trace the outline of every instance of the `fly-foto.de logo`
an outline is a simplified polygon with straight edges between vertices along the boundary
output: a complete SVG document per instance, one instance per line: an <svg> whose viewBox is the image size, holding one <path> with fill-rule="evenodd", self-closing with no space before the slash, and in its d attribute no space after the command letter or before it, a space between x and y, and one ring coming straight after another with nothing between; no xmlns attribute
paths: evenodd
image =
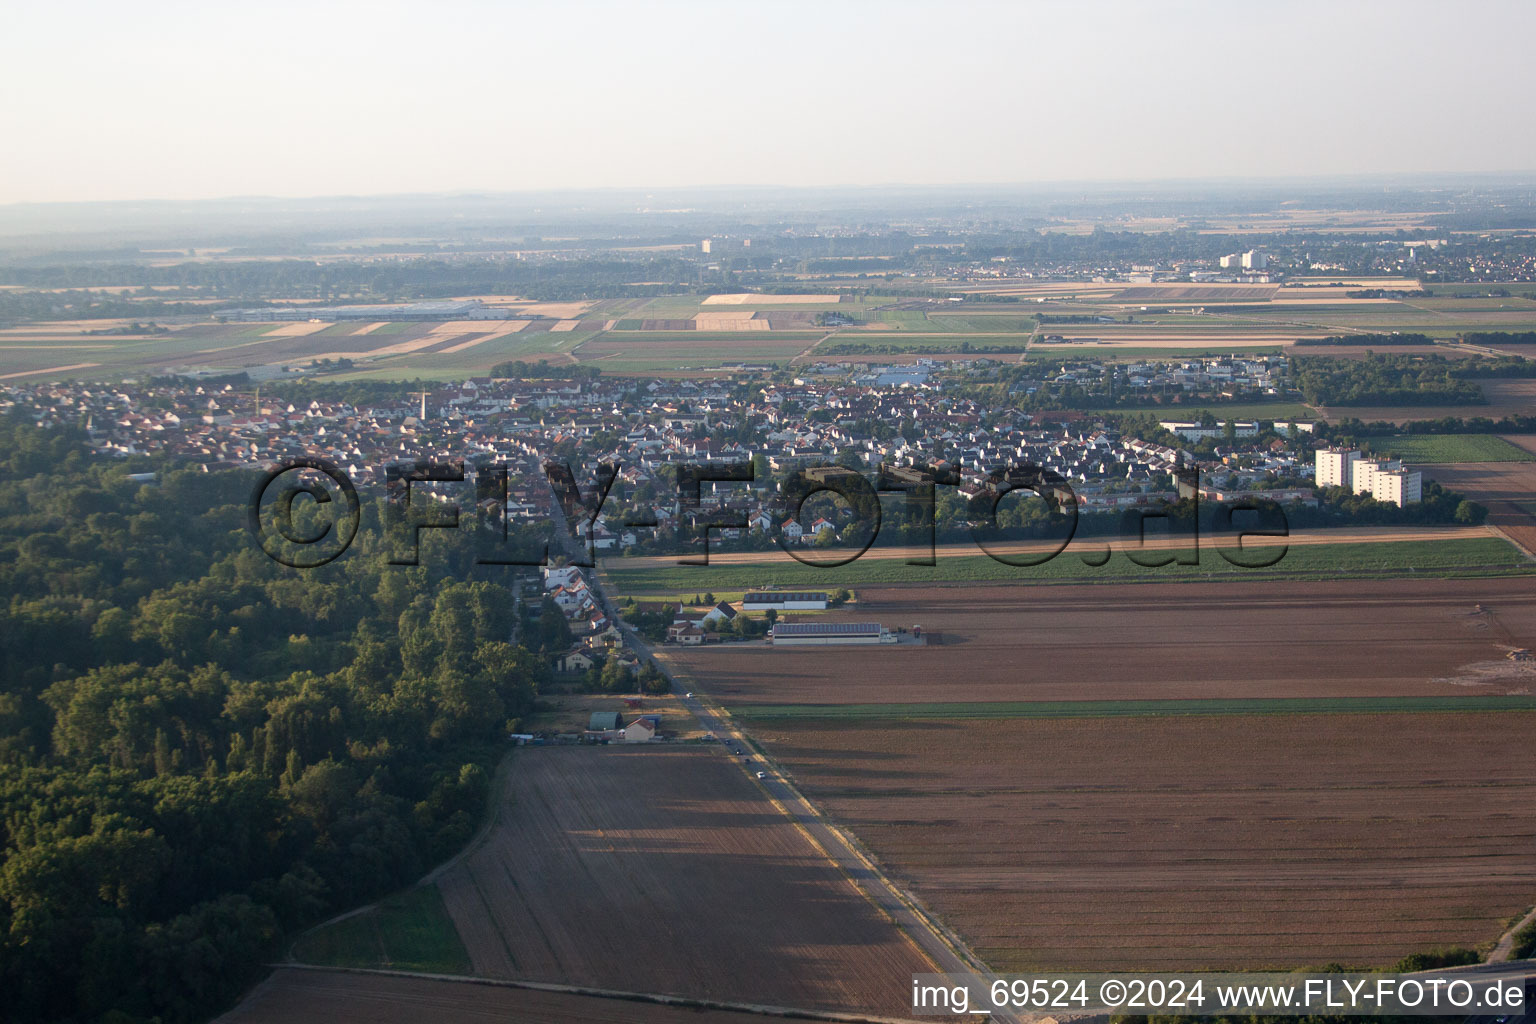
<svg viewBox="0 0 1536 1024"><path fill-rule="evenodd" d="M960 487L958 473L908 468L881 469L874 481L857 472L830 465L798 472L780 488L774 503L777 521L799 523L808 501L823 492L842 499L859 541L841 549L812 552L794 546L780 530L772 535L782 551L804 564L825 569L845 565L864 555L875 543L882 524L881 497L903 502L907 526L906 564L935 566L939 488ZM259 546L275 561L294 568L314 568L344 555L361 529L361 502L347 473L326 459L302 457L286 460L265 473L254 486L248 505L248 525ZM1042 565L1060 556L1079 533L1081 500L1066 477L1032 463L994 468L970 498L969 537L980 551L998 563L1023 568ZM460 528L461 506L450 500L412 500L412 484L459 484L466 480L464 460L389 463L385 468L383 527L391 547L391 564L418 565L421 530ZM1180 502L1120 509L1117 536L1125 555L1140 566L1199 565L1201 517L1197 469L1176 473ZM745 512L704 505L703 484L755 484L753 462L676 463L675 521L685 524L693 542L678 564L708 566L710 533L746 531L749 525ZM1205 530L1231 542L1214 548L1227 563L1244 568L1268 568L1281 560L1288 548L1271 542L1290 535L1283 510L1273 502L1211 503ZM497 463L475 471L473 497L479 547L474 561L480 565L541 566L549 563L549 544L514 543L505 513L509 494L509 469ZM584 490L567 462L544 461L543 471L553 497L552 514L579 527L586 540L584 565L595 564L594 531L618 476L618 467L603 462ZM1036 496L1048 511L1035 543L1018 544L998 521L1004 498L1016 492ZM1111 554L1108 542L1088 545L1077 556L1088 567L1104 566ZM628 529L655 529L659 520L641 513L621 523ZM1242 546L1247 537L1270 540L1258 550ZM1240 528L1237 513L1250 517Z"/></svg>

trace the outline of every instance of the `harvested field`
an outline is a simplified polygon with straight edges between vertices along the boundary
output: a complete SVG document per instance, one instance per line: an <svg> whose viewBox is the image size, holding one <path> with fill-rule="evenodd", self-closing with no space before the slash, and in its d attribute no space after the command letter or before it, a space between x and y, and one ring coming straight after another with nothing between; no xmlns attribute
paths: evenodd
<svg viewBox="0 0 1536 1024"><path fill-rule="evenodd" d="M569 319L559 321L549 328L550 333L554 333L574 331L580 324L580 320Z"/></svg>
<svg viewBox="0 0 1536 1024"><path fill-rule="evenodd" d="M490 333L467 340L439 350L445 354L456 353L492 340L521 332L527 325L529 321L510 321L498 326Z"/></svg>
<svg viewBox="0 0 1536 1024"><path fill-rule="evenodd" d="M1262 301L1271 299L1279 289L1277 285L1249 285L1214 284L1210 285L1156 285L1132 287L1121 290L1110 297L1111 302L1182 302L1189 301L1212 302Z"/></svg>
<svg viewBox="0 0 1536 1024"><path fill-rule="evenodd" d="M515 304L517 315L556 319L578 319L596 304L592 301L574 301L572 302L540 302L521 304Z"/></svg>
<svg viewBox="0 0 1536 1024"><path fill-rule="evenodd" d="M444 899L479 975L754 1003L897 1014L903 1009L912 973L931 969L923 953L872 906L734 764L711 747L634 749L542 748L517 753L508 774L511 790L487 839L439 879Z"/></svg>
<svg viewBox="0 0 1536 1024"><path fill-rule="evenodd" d="M1488 524L1496 528L1528 552L1536 553L1536 462L1498 462L1432 466L1425 470L1425 475L1438 481L1444 486L1461 492L1489 507ZM1536 457L1536 435L1505 435L1500 439L1522 452Z"/></svg>
<svg viewBox="0 0 1536 1024"><path fill-rule="evenodd" d="M766 319L757 319L752 311L730 311L718 313L698 313L694 319L698 331L765 331L770 329L770 322Z"/></svg>
<svg viewBox="0 0 1536 1024"><path fill-rule="evenodd" d="M945 702L1500 695L1536 689L1536 662L1513 662L1504 657L1509 647L1536 647L1536 594L1527 578L1473 580L1069 586L1042 589L1014 586L860 590L855 605L827 616L895 626L919 625L939 642L925 646L771 648L763 645L668 649L670 660L726 705L818 705ZM1490 614L1472 614L1478 603Z"/></svg>
<svg viewBox="0 0 1536 1024"><path fill-rule="evenodd" d="M842 296L835 294L786 294L728 293L711 295L704 298L699 305L706 306L758 305L766 306L779 305L818 305L837 304L842 301Z"/></svg>
<svg viewBox="0 0 1536 1024"><path fill-rule="evenodd" d="M528 1024L763 1024L763 1016L730 1011L700 1009L459 981L350 972L280 968L239 1005L216 1020L216 1024L473 1024L491 1021Z"/></svg>
<svg viewBox="0 0 1536 1024"><path fill-rule="evenodd" d="M270 338L289 337L301 337L325 330L332 325L327 323L301 322L284 324L266 332L264 336Z"/></svg>
<svg viewBox="0 0 1536 1024"><path fill-rule="evenodd" d="M65 374L74 371L92 368L101 365L97 363L88 362L40 368L33 370L16 372L0 375L0 380L6 380L30 376L40 376L52 374Z"/></svg>
<svg viewBox="0 0 1536 1024"><path fill-rule="evenodd" d="M1536 856L1536 763L1528 754L1536 712L971 721L769 722L753 730L810 795L865 842L893 875L911 888L996 969L1187 969L1389 964L1408 954L1446 946L1492 944L1511 916L1528 907Z"/></svg>

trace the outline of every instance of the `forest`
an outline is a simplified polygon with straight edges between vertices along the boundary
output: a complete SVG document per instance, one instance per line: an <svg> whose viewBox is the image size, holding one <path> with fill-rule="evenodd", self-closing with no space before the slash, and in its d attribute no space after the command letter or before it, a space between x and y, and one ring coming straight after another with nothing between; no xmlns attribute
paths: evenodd
<svg viewBox="0 0 1536 1024"><path fill-rule="evenodd" d="M244 527L251 475L92 460L78 435L42 430L14 413L0 423L0 621L0 840L0 966L8 1020L123 1023L200 1020L233 1000L296 930L404 884L468 841L485 806L492 764L546 678L545 658L512 643L517 618L510 576L474 578L468 545L429 545L419 568L388 565L375 505L366 504L357 546L342 559L308 572L280 566L260 551ZM153 470L152 483L130 479L129 472Z"/></svg>
<svg viewBox="0 0 1536 1024"><path fill-rule="evenodd" d="M1316 356L1298 357L1294 360L1294 381L1308 404L1345 406L1428 405L1474 405L1487 404L1482 389L1462 376L1456 363L1443 357L1388 354L1373 354L1365 359L1357 360Z"/></svg>

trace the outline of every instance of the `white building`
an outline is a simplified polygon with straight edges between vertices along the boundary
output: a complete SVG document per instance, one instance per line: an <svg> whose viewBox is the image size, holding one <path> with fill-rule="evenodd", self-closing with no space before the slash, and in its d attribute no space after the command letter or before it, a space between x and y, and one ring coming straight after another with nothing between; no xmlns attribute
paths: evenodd
<svg viewBox="0 0 1536 1024"><path fill-rule="evenodd" d="M1399 506L1422 500L1422 474L1418 471L1406 470L1400 460L1367 460L1363 459L1354 464L1354 489L1357 494L1369 494L1379 502L1395 504Z"/></svg>
<svg viewBox="0 0 1536 1024"><path fill-rule="evenodd" d="M1242 257L1235 253L1220 257L1219 264L1222 269L1237 269L1241 264Z"/></svg>
<svg viewBox="0 0 1536 1024"><path fill-rule="evenodd" d="M1267 255L1257 251L1251 250L1242 254L1241 259L1241 265L1243 269L1259 270L1263 270L1267 268Z"/></svg>
<svg viewBox="0 0 1536 1024"><path fill-rule="evenodd" d="M1354 466L1362 457L1360 450L1334 447L1316 451L1316 483L1319 488L1328 487L1341 487L1354 488Z"/></svg>
<svg viewBox="0 0 1536 1024"><path fill-rule="evenodd" d="M1159 426L1187 440L1199 440L1205 438L1224 438L1226 431L1223 423L1208 427L1193 421L1160 421ZM1240 438L1257 436L1259 430L1258 421L1239 421L1234 423L1235 436Z"/></svg>

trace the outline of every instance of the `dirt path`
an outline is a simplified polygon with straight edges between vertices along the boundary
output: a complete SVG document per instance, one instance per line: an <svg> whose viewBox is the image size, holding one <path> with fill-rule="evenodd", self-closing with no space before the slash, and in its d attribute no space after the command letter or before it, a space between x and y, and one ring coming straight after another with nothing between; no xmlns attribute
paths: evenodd
<svg viewBox="0 0 1536 1024"><path fill-rule="evenodd" d="M1516 934L1522 929L1536 922L1536 908L1534 908L1507 931L1499 940L1487 959L1487 963L1499 963L1506 962L1512 959L1513 946Z"/></svg>

